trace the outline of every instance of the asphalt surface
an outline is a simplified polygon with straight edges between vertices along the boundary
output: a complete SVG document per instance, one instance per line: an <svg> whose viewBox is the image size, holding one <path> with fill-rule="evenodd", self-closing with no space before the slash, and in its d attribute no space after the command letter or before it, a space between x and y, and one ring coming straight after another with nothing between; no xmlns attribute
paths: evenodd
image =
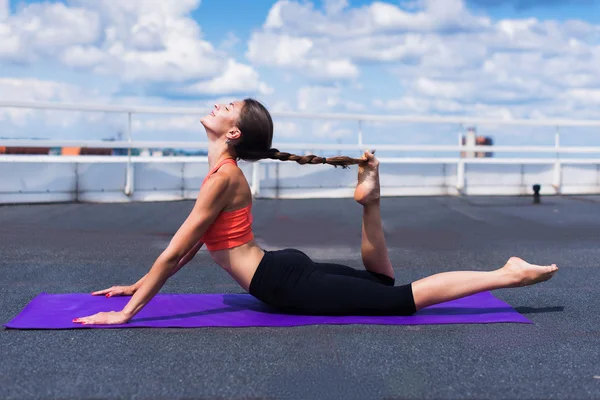
<svg viewBox="0 0 600 400"><path fill-rule="evenodd" d="M513 254L539 264L556 263L561 269L552 280L532 287L500 290L493 293L533 320L534 324L391 326L358 325L281 328L120 329L110 330L0 330L0 399L101 399L281 398L286 399L447 398L600 399L600 211L600 197L545 197L543 205L533 206L530 198L507 197L383 198L382 219L398 285L435 273L459 269L488 270L502 266ZM188 201L167 203L22 205L0 206L0 324L10 321L38 293L92 292L115 284L130 284L146 273L194 204ZM254 232L264 249L299 248L318 261L333 261L362 269L360 254L361 207L350 199L327 200L254 200ZM202 251L161 289L165 293L243 293L242 289Z"/></svg>

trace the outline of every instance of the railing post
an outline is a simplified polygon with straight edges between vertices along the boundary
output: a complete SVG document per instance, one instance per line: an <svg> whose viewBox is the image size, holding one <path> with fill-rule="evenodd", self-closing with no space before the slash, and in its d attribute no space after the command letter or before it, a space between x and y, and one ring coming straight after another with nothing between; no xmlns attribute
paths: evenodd
<svg viewBox="0 0 600 400"><path fill-rule="evenodd" d="M463 137L465 133L464 130L464 125L461 123L459 126L458 139L457 137L458 142L457 142L459 147L458 158L463 158Z"/></svg>
<svg viewBox="0 0 600 400"><path fill-rule="evenodd" d="M252 194L255 197L259 195L260 189L260 168L261 166L260 161L257 161L253 163L252 174L252 184L251 188Z"/></svg>
<svg viewBox="0 0 600 400"><path fill-rule="evenodd" d="M132 195L134 190L133 179L133 166L131 160L132 154L131 142L132 144L132 112L128 112L127 140L129 144L128 151L128 157L126 169L126 181L124 191L125 195L130 196Z"/></svg>
<svg viewBox="0 0 600 400"><path fill-rule="evenodd" d="M460 129L458 135L458 141L459 151L457 165L457 176L456 189L462 194L465 184L465 163L463 159L463 144L462 142L463 134L462 130L464 129L463 124L460 124Z"/></svg>
<svg viewBox="0 0 600 400"><path fill-rule="evenodd" d="M457 165L457 180L456 187L457 189L461 194L464 189L465 185L465 163L463 159L459 157Z"/></svg>
<svg viewBox="0 0 600 400"><path fill-rule="evenodd" d="M359 151L359 155L362 155L364 150L363 147L363 139L362 124L362 120L358 120L358 146L360 147Z"/></svg>
<svg viewBox="0 0 600 400"><path fill-rule="evenodd" d="M555 156L553 183L553 186L557 194L561 194L562 167L561 169L560 154L559 152L560 148L560 129L557 125L555 135L555 147L556 151Z"/></svg>

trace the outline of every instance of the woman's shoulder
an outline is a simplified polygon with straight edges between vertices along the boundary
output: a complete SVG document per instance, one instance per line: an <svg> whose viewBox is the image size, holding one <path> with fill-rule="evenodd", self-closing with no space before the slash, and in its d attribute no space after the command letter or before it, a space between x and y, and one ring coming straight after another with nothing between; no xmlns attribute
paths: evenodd
<svg viewBox="0 0 600 400"><path fill-rule="evenodd" d="M250 191L250 187L245 175L241 169L236 165L232 163L227 163L222 166L218 171L213 174L213 176L217 176L221 179L225 180L229 189L232 190L228 193L233 197L240 197L238 196L246 197L245 194Z"/></svg>
<svg viewBox="0 0 600 400"><path fill-rule="evenodd" d="M240 167L232 163L226 163L219 168L212 176L219 176L228 179L246 178L245 177Z"/></svg>

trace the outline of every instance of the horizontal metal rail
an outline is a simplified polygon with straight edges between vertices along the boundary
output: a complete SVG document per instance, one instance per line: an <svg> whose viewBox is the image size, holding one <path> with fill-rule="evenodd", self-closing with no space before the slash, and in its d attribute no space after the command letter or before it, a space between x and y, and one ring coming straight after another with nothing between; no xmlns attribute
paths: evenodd
<svg viewBox="0 0 600 400"><path fill-rule="evenodd" d="M463 158L421 157L379 157L380 164L454 164L458 163L473 164L511 164L515 165L530 164L536 164L543 165L554 164L557 160L548 158L531 159L515 158ZM56 163L122 163L130 161L128 156L96 156L92 155L80 156L33 155L4 155L0 157L0 162L16 162L37 163L41 162ZM204 156L168 157L141 156L131 158L131 163L191 163L208 162L208 158ZM563 164L600 164L600 158L594 159L579 159L572 158L568 159L560 159L559 162ZM279 163L283 161L266 159L256 162L256 164L264 164Z"/></svg>
<svg viewBox="0 0 600 400"><path fill-rule="evenodd" d="M283 152L290 150L328 150L349 151L369 149L375 149L379 151L400 151L411 152L426 151L449 152L481 152L485 153L494 152L535 153L587 154L600 153L600 146L595 147L587 146L567 146L563 147L547 146L475 146L443 145L404 145L382 144L326 144L304 143L282 143L274 146ZM208 142L167 141L118 141L84 140L0 140L0 146L13 147L41 147L58 148L63 147L139 149L156 148L163 149L167 148L184 149L208 149Z"/></svg>

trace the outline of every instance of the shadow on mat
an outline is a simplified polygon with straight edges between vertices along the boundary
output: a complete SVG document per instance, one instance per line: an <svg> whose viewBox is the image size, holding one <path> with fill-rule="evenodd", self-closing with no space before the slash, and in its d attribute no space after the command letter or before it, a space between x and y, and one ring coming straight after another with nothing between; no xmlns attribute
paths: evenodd
<svg viewBox="0 0 600 400"><path fill-rule="evenodd" d="M143 322L189 318L202 316L223 314L227 313L243 311L253 311L270 314L283 314L283 312L260 301L249 295L238 294L223 295L223 303L227 305L226 307L215 308L196 312L192 312L155 317L141 318L134 318L129 322Z"/></svg>
<svg viewBox="0 0 600 400"><path fill-rule="evenodd" d="M415 316L436 315L478 315L504 313L513 313L514 309L511 307L500 307L480 308L458 307L445 307L441 308L426 308L421 310L414 314Z"/></svg>
<svg viewBox="0 0 600 400"><path fill-rule="evenodd" d="M543 307L539 308L529 307L516 307L515 310L520 313L523 314L535 314L542 313L559 312L563 312L565 307L561 306L555 306L553 307Z"/></svg>
<svg viewBox="0 0 600 400"><path fill-rule="evenodd" d="M231 294L223 296L223 303L227 306L194 312L192 312L155 317L141 318L135 318L130 322L143 322L180 319L212 315L216 315L244 311L252 311L269 314L305 315L306 314L285 310L281 310L261 302L250 295L244 294ZM530 313L535 313L556 312L563 311L564 307L548 307L542 308L522 307L514 309L510 307L475 308L465 307L446 307L442 308L430 308L421 310L414 314L416 316L427 316L435 315L439 316L462 315L479 315L503 313L511 313L515 311L525 314Z"/></svg>

